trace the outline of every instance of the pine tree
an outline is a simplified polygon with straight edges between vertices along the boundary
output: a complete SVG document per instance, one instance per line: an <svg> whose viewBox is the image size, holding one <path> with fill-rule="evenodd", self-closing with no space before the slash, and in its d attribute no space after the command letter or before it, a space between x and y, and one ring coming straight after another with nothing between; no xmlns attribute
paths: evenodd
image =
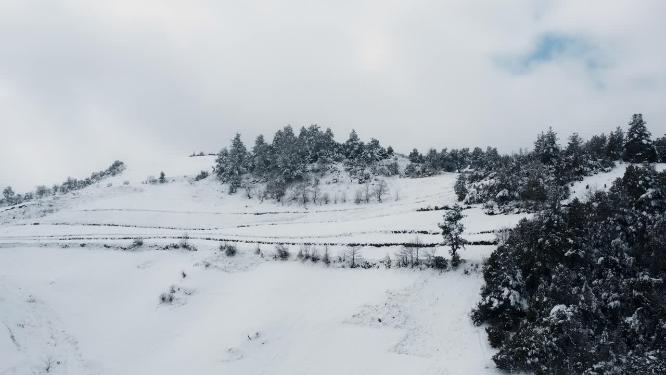
<svg viewBox="0 0 666 375"><path fill-rule="evenodd" d="M569 138L569 141L566 149L564 153L565 159L565 167L568 173L573 179L585 175L585 160L586 160L583 147L583 140L577 133L573 133Z"/></svg>
<svg viewBox="0 0 666 375"><path fill-rule="evenodd" d="M663 137L659 138L655 140L654 145L657 152L659 162L664 163L666 163L666 135Z"/></svg>
<svg viewBox="0 0 666 375"><path fill-rule="evenodd" d="M252 164L251 168L253 173L260 177L266 178L271 172L273 165L273 159L270 145L265 142L263 135L259 135L256 139L252 152Z"/></svg>
<svg viewBox="0 0 666 375"><path fill-rule="evenodd" d="M466 186L466 177L464 173L460 173L457 177L454 187L454 191L455 191L458 201L463 201L468 193L468 190Z"/></svg>
<svg viewBox="0 0 666 375"><path fill-rule="evenodd" d="M225 148L220 151L216 160L215 173L221 182L229 184L229 193L231 194L236 192L241 185L243 175L248 172L248 167L250 160L249 155L240 137L240 134L236 134L232 141L231 148L229 149Z"/></svg>
<svg viewBox="0 0 666 375"><path fill-rule="evenodd" d="M560 154L560 148L558 141L557 135L550 126L546 133L542 133L538 136L534 146L534 152L538 158L541 162L547 165L553 165L559 160Z"/></svg>
<svg viewBox="0 0 666 375"><path fill-rule="evenodd" d="M608 137L608 140L606 148L606 155L611 161L621 160L624 146L624 139L625 139L623 130L618 126L615 131L611 132Z"/></svg>
<svg viewBox="0 0 666 375"><path fill-rule="evenodd" d="M235 193L241 185L242 177L247 171L248 161L249 159L247 151L239 133L237 133L233 139L229 153L229 175L230 193Z"/></svg>
<svg viewBox="0 0 666 375"><path fill-rule="evenodd" d="M359 139L358 135L355 130L352 130L347 140L343 146L344 151L344 155L347 159L352 160L359 159L362 155L364 150L364 146L363 142Z"/></svg>
<svg viewBox="0 0 666 375"><path fill-rule="evenodd" d="M409 153L408 158L411 163L422 163L424 158L423 157L419 152L418 149L415 148Z"/></svg>
<svg viewBox="0 0 666 375"><path fill-rule="evenodd" d="M284 183L289 183L297 179L302 178L305 172L305 161L301 156L299 148L300 142L294 134L291 126L287 126L275 133L273 140L272 147L275 155L276 177L280 177Z"/></svg>
<svg viewBox="0 0 666 375"><path fill-rule="evenodd" d="M606 156L606 150L608 142L608 138L605 134L601 134L592 136L589 141L587 141L584 147L586 153L596 160L603 160Z"/></svg>
<svg viewBox="0 0 666 375"><path fill-rule="evenodd" d="M624 146L623 160L627 162L636 163L648 162L652 163L657 161L657 154L654 146L650 138L651 136L650 132L647 130L646 123L643 119L641 114L634 114L632 120L629 124L629 128Z"/></svg>
<svg viewBox="0 0 666 375"><path fill-rule="evenodd" d="M450 253L452 257L457 257L457 251L464 247L465 241L462 236L464 230L464 226L461 222L463 218L462 211L462 207L456 203L453 208L446 213L443 218L443 222L439 224L440 229L442 229L442 234L446 243L450 248Z"/></svg>
<svg viewBox="0 0 666 375"><path fill-rule="evenodd" d="M160 173L159 180L157 181L162 184L166 182L165 174L162 170Z"/></svg>

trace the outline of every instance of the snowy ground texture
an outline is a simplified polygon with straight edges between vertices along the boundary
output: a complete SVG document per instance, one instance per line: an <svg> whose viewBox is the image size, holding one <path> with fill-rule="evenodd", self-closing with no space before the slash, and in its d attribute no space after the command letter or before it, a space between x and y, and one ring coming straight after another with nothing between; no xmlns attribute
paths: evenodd
<svg viewBox="0 0 666 375"><path fill-rule="evenodd" d="M366 374L480 374L496 372L483 328L473 327L468 314L477 301L482 280L478 267L494 246L469 246L461 254L468 261L456 271L441 272L407 269L351 269L291 260L273 261L274 244L287 243L294 255L302 243L312 243L321 252L327 245L333 257L344 253L349 243L362 244L362 256L375 261L400 250L392 244L417 241L435 245L442 241L437 226L443 212L418 209L454 204L454 174L421 179L390 179L389 192L383 203L353 204L352 197L358 186L342 181L322 185L322 190L340 198L338 203L303 206L248 199L241 193L229 197L213 178L193 183L192 176L213 164L210 157L176 158L165 169L171 182L159 186L140 183L160 170L129 167L125 173L83 190L19 207L0 208L0 374ZM514 226L524 215L485 216L477 206L464 211L467 240L494 240L493 230ZM160 249L166 244L179 242L186 233L198 251ZM240 251L234 258L217 251L221 241L234 241ZM605 176L594 176L594 184L601 186L621 172L616 170ZM145 239L142 247L126 250L137 236ZM171 303L159 303L162 292L174 298ZM581 196L586 192L584 181L573 189ZM444 256L447 249L438 245L431 249Z"/></svg>

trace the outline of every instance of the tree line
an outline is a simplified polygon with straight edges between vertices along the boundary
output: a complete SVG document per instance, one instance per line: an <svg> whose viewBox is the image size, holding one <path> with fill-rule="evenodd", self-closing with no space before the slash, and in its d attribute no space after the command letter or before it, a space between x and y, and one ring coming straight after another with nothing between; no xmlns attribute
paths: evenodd
<svg viewBox="0 0 666 375"><path fill-rule="evenodd" d="M280 200L288 184L305 180L312 173L325 173L332 164L341 162L352 177L364 182L377 174L392 175L398 173L397 162L379 164L394 157L394 152L391 146L384 148L377 139L373 138L368 143L362 142L356 132L352 131L347 140L342 143L336 142L334 135L330 128L323 130L317 125L302 127L297 136L291 126L287 126L277 131L269 144L261 134L257 137L251 150L246 147L239 133L232 139L231 144L220 151L215 162L214 173L221 182L228 184L230 193L235 193L242 185L247 177L267 183L267 192L270 197Z"/></svg>
<svg viewBox="0 0 666 375"><path fill-rule="evenodd" d="M666 162L666 135L653 141L641 114L634 114L626 132L620 127L608 134L595 135L585 142L576 132L568 137L566 145L562 147L556 133L551 129L538 135L533 148L530 152L497 157L495 153L472 152L479 158L471 158L467 164L470 168L459 175L455 188L458 199L468 204L481 203L485 205L487 212L504 212L517 209L539 210L552 195L562 200L570 195L570 184L592 174L609 171L619 160L630 163L643 163Z"/></svg>
<svg viewBox="0 0 666 375"><path fill-rule="evenodd" d="M8 186L3 189L2 198L0 201L0 206L5 205L14 205L22 203L52 195L61 194L65 194L72 191L79 190L98 182L108 177L114 176L119 174L126 169L125 164L121 161L115 160L107 169L97 172L93 172L90 176L83 179L78 179L69 177L61 184L55 184L50 187L43 185L38 185L34 191L23 193L16 193L12 187Z"/></svg>

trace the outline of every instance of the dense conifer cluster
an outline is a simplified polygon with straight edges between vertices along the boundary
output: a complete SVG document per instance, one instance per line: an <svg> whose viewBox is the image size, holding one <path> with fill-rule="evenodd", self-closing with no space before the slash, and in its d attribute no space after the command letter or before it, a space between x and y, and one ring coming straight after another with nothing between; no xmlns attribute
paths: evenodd
<svg viewBox="0 0 666 375"><path fill-rule="evenodd" d="M472 316L476 324L486 324L490 343L500 351L493 357L499 368L514 371L533 371L538 374L573 373L604 374L651 374L666 373L666 218L666 172L657 173L652 166L628 166L624 176L613 184L609 192L597 192L586 202L575 200L565 208L555 200L532 220L523 220L511 233L506 242L493 252L483 269L485 284L481 292L482 299Z"/></svg>

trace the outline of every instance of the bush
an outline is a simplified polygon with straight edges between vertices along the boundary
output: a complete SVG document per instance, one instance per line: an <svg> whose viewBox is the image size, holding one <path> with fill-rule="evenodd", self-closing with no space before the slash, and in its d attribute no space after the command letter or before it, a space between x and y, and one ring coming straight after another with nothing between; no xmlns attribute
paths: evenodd
<svg viewBox="0 0 666 375"><path fill-rule="evenodd" d="M321 259L321 257L317 248L313 248L310 254L310 260L314 263L316 263L320 261Z"/></svg>
<svg viewBox="0 0 666 375"><path fill-rule="evenodd" d="M324 254L322 258L322 262L326 265L330 265L331 261L330 259L329 250L328 246L325 246Z"/></svg>
<svg viewBox="0 0 666 375"><path fill-rule="evenodd" d="M279 244L275 246L275 257L276 259L285 260L289 259L290 255L289 248L283 244Z"/></svg>
<svg viewBox="0 0 666 375"><path fill-rule="evenodd" d="M447 259L441 256L434 256L433 259L432 263L432 267L435 269L443 270L447 268L448 267L448 263Z"/></svg>
<svg viewBox="0 0 666 375"><path fill-rule="evenodd" d="M226 256L231 257L235 256L237 253L237 248L235 245L224 243L222 243L219 248L221 252L224 252Z"/></svg>
<svg viewBox="0 0 666 375"><path fill-rule="evenodd" d="M159 297L160 303L165 304L172 304L175 299L175 291L173 288L168 292L161 293Z"/></svg>
<svg viewBox="0 0 666 375"><path fill-rule="evenodd" d="M453 269L456 269L462 262L462 260L458 254L457 253L451 256L451 265Z"/></svg>
<svg viewBox="0 0 666 375"><path fill-rule="evenodd" d="M189 243L189 236L186 232L181 238L181 240L179 244L179 247L190 251L197 251L197 247Z"/></svg>
<svg viewBox="0 0 666 375"><path fill-rule="evenodd" d="M199 181L204 179L208 177L210 173L204 170L203 170L195 177L195 181Z"/></svg>
<svg viewBox="0 0 666 375"><path fill-rule="evenodd" d="M134 239L132 243L131 248L135 248L142 247L144 244L144 242L142 238L138 237Z"/></svg>

